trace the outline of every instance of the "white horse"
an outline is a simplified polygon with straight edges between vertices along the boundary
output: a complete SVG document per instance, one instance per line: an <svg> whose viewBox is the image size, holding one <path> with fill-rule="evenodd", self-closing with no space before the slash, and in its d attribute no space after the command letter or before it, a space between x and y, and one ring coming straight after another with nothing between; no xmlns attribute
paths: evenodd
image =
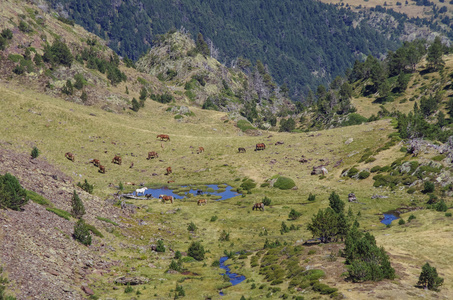
<svg viewBox="0 0 453 300"><path fill-rule="evenodd" d="M140 195L138 194L142 194L144 195L146 190L149 188L146 187L142 187L144 188L136 189L135 193L136 191L136 196Z"/></svg>

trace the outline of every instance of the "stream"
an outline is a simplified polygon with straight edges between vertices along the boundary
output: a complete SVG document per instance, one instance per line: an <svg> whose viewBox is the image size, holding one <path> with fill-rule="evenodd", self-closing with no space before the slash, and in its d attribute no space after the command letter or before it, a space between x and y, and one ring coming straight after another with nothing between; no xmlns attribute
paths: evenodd
<svg viewBox="0 0 453 300"><path fill-rule="evenodd" d="M245 276L234 273L231 273L231 271L229 267L229 265L225 265L225 263L228 259L228 257L226 256L220 258L220 268L225 270L225 273L221 273L222 276L226 274L229 278L231 280L229 280L232 284L234 286L240 283L246 279L246 277ZM222 291L221 291L218 293L222 296L224 295Z"/></svg>

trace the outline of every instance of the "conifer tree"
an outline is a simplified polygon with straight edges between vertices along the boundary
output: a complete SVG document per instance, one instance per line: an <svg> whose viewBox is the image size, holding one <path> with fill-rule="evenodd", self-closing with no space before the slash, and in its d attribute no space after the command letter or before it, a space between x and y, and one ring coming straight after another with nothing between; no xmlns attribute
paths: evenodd
<svg viewBox="0 0 453 300"><path fill-rule="evenodd" d="M78 218L80 219L85 213L85 209L83 203L79 197L75 190L74 191L72 199L72 211L71 213L73 217Z"/></svg>

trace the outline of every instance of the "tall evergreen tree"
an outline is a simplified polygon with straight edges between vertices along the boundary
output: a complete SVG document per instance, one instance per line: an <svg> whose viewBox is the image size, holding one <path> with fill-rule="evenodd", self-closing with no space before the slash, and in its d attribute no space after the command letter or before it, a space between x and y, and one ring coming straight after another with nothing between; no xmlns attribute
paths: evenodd
<svg viewBox="0 0 453 300"><path fill-rule="evenodd" d="M338 194L337 195L334 191L330 194L329 199L329 205L333 210L334 212L339 213L343 213L345 204L340 198Z"/></svg>
<svg viewBox="0 0 453 300"><path fill-rule="evenodd" d="M440 37L437 36L434 41L428 49L427 59L428 65L428 67L437 70L441 68L445 65L445 63L442 58L442 57L444 50L444 46L442 45Z"/></svg>

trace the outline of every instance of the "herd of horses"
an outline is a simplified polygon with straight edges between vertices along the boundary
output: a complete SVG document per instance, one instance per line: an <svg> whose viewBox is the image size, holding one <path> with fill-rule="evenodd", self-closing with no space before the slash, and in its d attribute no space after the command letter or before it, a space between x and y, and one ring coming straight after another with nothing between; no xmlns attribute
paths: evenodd
<svg viewBox="0 0 453 300"><path fill-rule="evenodd" d="M99 159L93 159L89 161L95 166L99 168L99 173L105 173L106 171L105 166L101 165ZM174 196L160 195L159 198L164 203L168 200L172 205L174 201ZM111 162L114 164L122 165L122 159L120 155L115 155ZM252 208L252 210L259 210L264 211L264 203L255 203ZM159 157L157 152L152 151L148 153L147 160L153 159ZM149 198L152 196L150 195L145 195L146 187L142 187L144 188L136 189L136 195L142 194ZM162 141L170 141L169 135L164 134L160 134L156 137ZM257 143L254 151L265 150L266 147L264 143ZM73 162L75 161L75 155L70 152L66 152L65 157ZM207 204L207 199L200 199L196 202L199 206ZM172 168L167 166L165 175L168 175L172 173ZM204 147L199 147L197 150L197 154L203 153L205 151ZM238 153L246 153L246 149L242 147L238 147ZM197 191L197 195L202 194L202 191ZM130 168L134 167L132 163Z"/></svg>

